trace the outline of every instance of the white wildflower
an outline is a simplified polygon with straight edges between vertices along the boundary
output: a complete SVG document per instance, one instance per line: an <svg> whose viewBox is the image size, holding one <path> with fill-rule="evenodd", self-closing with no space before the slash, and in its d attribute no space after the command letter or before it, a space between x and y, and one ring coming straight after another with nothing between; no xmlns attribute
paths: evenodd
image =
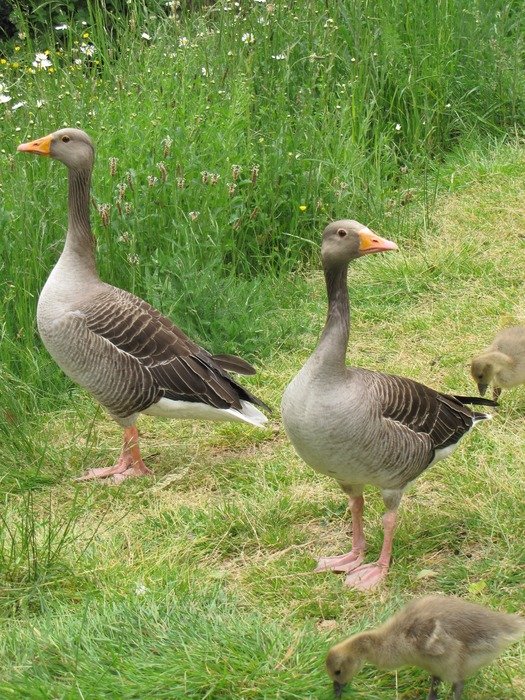
<svg viewBox="0 0 525 700"><path fill-rule="evenodd" d="M36 107L40 109L41 108L44 106L45 102L44 100L38 99L36 102Z"/></svg>
<svg viewBox="0 0 525 700"><path fill-rule="evenodd" d="M4 93L0 93L0 104L4 104L8 102L12 99L11 96L8 95Z"/></svg>
<svg viewBox="0 0 525 700"><path fill-rule="evenodd" d="M200 213L201 212L195 211L190 211L188 215L193 222L195 220L199 217Z"/></svg>
<svg viewBox="0 0 525 700"><path fill-rule="evenodd" d="M284 54L279 54L275 55L271 55L272 59L277 60L284 60L286 59L286 55Z"/></svg>
<svg viewBox="0 0 525 700"><path fill-rule="evenodd" d="M11 109L14 111L26 105L27 104L25 101L21 101L19 102L18 102L13 105L12 105Z"/></svg>
<svg viewBox="0 0 525 700"><path fill-rule="evenodd" d="M188 37L182 36L180 37L179 38L179 47L186 47L189 43Z"/></svg>
<svg viewBox="0 0 525 700"><path fill-rule="evenodd" d="M69 29L69 25L65 24L61 24L54 27L55 30L58 31L64 31L68 29Z"/></svg>
<svg viewBox="0 0 525 700"><path fill-rule="evenodd" d="M251 44L255 42L255 38L253 34L249 32L245 32L241 37L241 41L246 44Z"/></svg>
<svg viewBox="0 0 525 700"><path fill-rule="evenodd" d="M46 69L52 66L52 63L48 57L47 53L36 53L35 59L32 63L33 67L40 69Z"/></svg>
<svg viewBox="0 0 525 700"><path fill-rule="evenodd" d="M401 132L401 128L402 128L400 124L398 122L395 126L395 130L399 132L400 130Z"/></svg>
<svg viewBox="0 0 525 700"><path fill-rule="evenodd" d="M207 71L206 67L203 66L201 69L201 73L203 77L206 77L208 75L208 71Z"/></svg>
<svg viewBox="0 0 525 700"><path fill-rule="evenodd" d="M92 57L96 51L96 47L92 44L90 44L82 43L79 48L82 53L88 57Z"/></svg>
<svg viewBox="0 0 525 700"><path fill-rule="evenodd" d="M147 40L147 41L151 40L151 36L146 32L142 32L141 37L143 39Z"/></svg>

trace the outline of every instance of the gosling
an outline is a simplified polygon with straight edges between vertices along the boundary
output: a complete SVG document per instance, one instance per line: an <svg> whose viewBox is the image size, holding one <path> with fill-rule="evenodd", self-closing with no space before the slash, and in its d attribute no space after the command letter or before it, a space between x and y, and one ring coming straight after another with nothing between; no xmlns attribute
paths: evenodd
<svg viewBox="0 0 525 700"><path fill-rule="evenodd" d="M328 673L333 682L335 697L340 699L345 686L367 661L385 671L413 664L431 673L431 685L427 700L437 700L438 685L443 681L451 682L454 693L454 700L461 698L465 681L483 666L489 664L509 645L519 640L525 633L525 617L497 612L455 597L437 595L414 599L380 627L357 634L331 648L327 656L326 665Z"/></svg>
<svg viewBox="0 0 525 700"><path fill-rule="evenodd" d="M489 384L493 383L493 398L497 401L503 388L509 388L525 383L525 326L515 326L504 329L497 334L492 344L482 353L473 359L471 365L471 374L477 385L481 396L484 396Z"/></svg>

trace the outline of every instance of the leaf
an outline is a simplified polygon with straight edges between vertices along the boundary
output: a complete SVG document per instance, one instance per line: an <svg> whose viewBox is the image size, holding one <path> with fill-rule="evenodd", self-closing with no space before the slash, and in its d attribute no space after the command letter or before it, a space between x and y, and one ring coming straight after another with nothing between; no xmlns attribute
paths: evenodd
<svg viewBox="0 0 525 700"><path fill-rule="evenodd" d="M417 574L416 578L419 579L427 579L436 577L438 574L438 572L430 569L423 569Z"/></svg>

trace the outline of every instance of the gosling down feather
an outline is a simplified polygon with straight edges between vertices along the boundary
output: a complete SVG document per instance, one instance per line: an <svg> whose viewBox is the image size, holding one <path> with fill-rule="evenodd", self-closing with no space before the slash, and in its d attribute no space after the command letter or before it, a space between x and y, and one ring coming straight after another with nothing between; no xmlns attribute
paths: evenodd
<svg viewBox="0 0 525 700"><path fill-rule="evenodd" d="M344 687L361 669L364 664L368 662L383 670L391 670L406 666L416 666L431 673L431 688L426 700L437 700L438 685L443 681L453 683L454 700L460 700L465 681L482 667L489 664L511 644L520 640L525 634L525 618L492 610L455 597L434 595L413 600L380 627L357 634L331 648L326 659L327 672L332 680L336 697L341 697Z"/></svg>
<svg viewBox="0 0 525 700"><path fill-rule="evenodd" d="M398 249L394 243L384 239L356 221L343 220L331 223L324 231L321 251L328 296L328 314L325 326L315 351L285 390L281 405L284 427L299 456L314 469L335 479L348 496L352 519L352 550L346 555L319 559L316 571L346 572L346 585L362 589L372 588L386 575L390 562L397 510L405 488L427 468L453 451L462 437L478 422L491 416L469 410L464 403L494 403L489 400L443 394L409 379L345 365L345 358L349 335L349 304L347 284L348 264L362 255ZM378 561L374 564L363 565L365 546L363 523L363 490L366 483L380 488L387 511L384 517L384 542Z"/></svg>
<svg viewBox="0 0 525 700"><path fill-rule="evenodd" d="M473 359L471 365L471 374L477 385L481 395L485 394L489 384L493 384L493 396L495 401L499 398L502 388L510 388L525 383L525 326L515 326L501 330L496 336L492 344L484 351Z"/></svg>
<svg viewBox="0 0 525 700"><path fill-rule="evenodd" d="M151 474L141 457L135 423L140 413L174 418L245 422L260 427L268 420L256 406L267 408L265 404L231 378L229 371L252 375L255 371L245 360L231 355L212 355L192 341L168 319L140 298L100 280L95 264L95 241L91 229L89 211L90 184L94 160L94 148L89 135L78 129L61 129L42 138L19 146L17 150L51 157L60 161L68 167L68 228L64 248L39 297L37 311L38 329L44 345L57 363L68 376L91 393L124 429L124 446L115 466L89 470L80 480L110 478L117 483L128 477Z"/></svg>

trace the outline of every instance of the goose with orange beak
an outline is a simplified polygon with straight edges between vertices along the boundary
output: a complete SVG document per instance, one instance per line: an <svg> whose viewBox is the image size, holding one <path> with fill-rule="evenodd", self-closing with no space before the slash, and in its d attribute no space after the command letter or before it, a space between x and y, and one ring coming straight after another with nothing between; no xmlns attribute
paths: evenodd
<svg viewBox="0 0 525 700"><path fill-rule="evenodd" d="M65 373L97 399L124 430L124 442L120 456L114 466L91 468L79 480L106 479L119 483L129 477L147 476L151 473L141 457L136 420L141 413L169 418L243 422L259 428L268 420L258 407L268 407L230 376L230 372L253 375L255 371L244 359L231 355L212 355L194 342L167 318L146 302L128 292L101 281L96 270L95 241L91 230L89 210L90 185L94 159L94 144L84 131L66 128L19 146L18 151L52 157L66 165L68 172L68 228L64 248L39 297L37 312L38 329L45 346Z"/></svg>
<svg viewBox="0 0 525 700"><path fill-rule="evenodd" d="M372 254L397 250L396 244L379 236L365 226L353 220L340 220L329 224L323 232L321 254L328 296L328 316L315 351L285 390L281 407L285 429L299 456L312 468L334 479L348 496L352 520L352 550L344 555L318 559L317 571L345 572L346 584L357 589L370 589L384 579L389 568L398 507L406 487L435 462L449 455L475 424L490 415L471 411L465 404L494 404L491 400L443 394L410 379L346 365L345 358L349 338L350 322L347 277L349 264L358 258ZM364 564L366 544L363 525L364 485L372 485L380 489L387 510L383 518L384 540L378 560L371 564Z"/></svg>

